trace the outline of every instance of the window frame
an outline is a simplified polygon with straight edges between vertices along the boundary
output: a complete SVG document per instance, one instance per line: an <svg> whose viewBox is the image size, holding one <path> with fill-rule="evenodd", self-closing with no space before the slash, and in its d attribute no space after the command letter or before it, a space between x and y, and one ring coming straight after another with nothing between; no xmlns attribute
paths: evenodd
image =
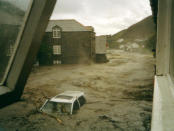
<svg viewBox="0 0 174 131"><path fill-rule="evenodd" d="M174 55L174 49L173 51L174 45L174 38L172 37L174 33L173 28L174 30L174 17L173 13L174 9L174 1L172 0L165 0L167 1L162 0L158 0L158 10L157 39L157 49L156 54L157 52L156 63L156 72L154 89L153 102L152 120L151 125L151 131L156 131L156 130L160 131L165 130L174 130L173 122L174 120L174 115L173 111L174 105L174 99L173 101L174 95L174 81L173 74L172 74L174 70L173 63L174 65L172 56Z"/></svg>
<svg viewBox="0 0 174 131"><path fill-rule="evenodd" d="M56 3L56 0L33 0L31 7L31 9L27 18L25 24L23 28L23 31L21 31L21 37L17 39L19 43L16 52L12 61L11 60L11 65L7 74L6 78L5 78L3 83L0 87L0 108L4 106L12 103L20 99L21 96L23 92L26 82L31 70L41 43L42 38L45 32L48 22L53 10Z"/></svg>
<svg viewBox="0 0 174 131"><path fill-rule="evenodd" d="M53 64L56 65L61 64L61 61L59 60L53 60Z"/></svg>
<svg viewBox="0 0 174 131"><path fill-rule="evenodd" d="M61 38L61 29L57 27L53 27L52 32L53 38Z"/></svg>
<svg viewBox="0 0 174 131"><path fill-rule="evenodd" d="M53 55L61 55L61 45L53 45Z"/></svg>
<svg viewBox="0 0 174 131"><path fill-rule="evenodd" d="M6 67L5 72L1 82L0 81L0 85L1 87L4 83L6 79L11 66L13 61L18 47L20 42L21 36L22 38L22 33L23 33L26 22L28 17L31 10L32 4L33 4L33 0L30 0L28 7L28 8L23 19L23 23L22 23L16 39L15 42L14 46L13 44L13 50L14 48L12 55L11 54L9 61L8 62L7 69ZM9 48L10 50L12 49L10 49L12 45L11 44Z"/></svg>

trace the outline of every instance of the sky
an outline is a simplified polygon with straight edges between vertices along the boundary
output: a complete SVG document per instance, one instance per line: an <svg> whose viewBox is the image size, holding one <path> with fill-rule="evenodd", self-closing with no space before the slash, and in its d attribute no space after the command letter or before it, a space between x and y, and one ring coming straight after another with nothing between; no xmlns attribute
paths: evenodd
<svg viewBox="0 0 174 131"><path fill-rule="evenodd" d="M58 0L53 13L51 17L51 19L75 19L81 23L86 26L93 26L97 35L105 35L114 34L124 29L125 29L152 14L150 6L149 0Z"/></svg>

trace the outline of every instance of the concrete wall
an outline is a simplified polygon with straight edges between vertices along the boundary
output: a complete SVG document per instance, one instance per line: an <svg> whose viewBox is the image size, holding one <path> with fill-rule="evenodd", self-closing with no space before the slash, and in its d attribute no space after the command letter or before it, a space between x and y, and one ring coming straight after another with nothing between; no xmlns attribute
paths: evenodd
<svg viewBox="0 0 174 131"><path fill-rule="evenodd" d="M173 131L174 129L174 76L174 36L173 38L174 32L174 14L173 16L174 8L174 0L158 0L158 9L157 40L157 54L156 62L157 72L155 78L155 86L154 90L153 107L152 122L152 126L151 130L154 131Z"/></svg>
<svg viewBox="0 0 174 131"><path fill-rule="evenodd" d="M157 63L156 61L157 69L157 75L165 75L169 74L170 52L170 47L172 43L171 38L172 38L171 36L172 20L171 22L172 14L172 8L173 0L159 0L159 4L158 19L158 24L157 29L158 27L157 34Z"/></svg>

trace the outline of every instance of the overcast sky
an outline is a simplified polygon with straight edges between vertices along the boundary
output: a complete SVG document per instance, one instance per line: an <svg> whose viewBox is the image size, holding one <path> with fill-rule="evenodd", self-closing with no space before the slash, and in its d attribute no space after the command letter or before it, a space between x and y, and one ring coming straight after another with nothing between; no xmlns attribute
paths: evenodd
<svg viewBox="0 0 174 131"><path fill-rule="evenodd" d="M151 15L151 10L149 2L149 0L58 0L52 16L51 19L75 19L82 23L82 24L87 26L89 25L94 27L97 34L97 35L108 34L113 34L128 27L133 24L137 22L150 15Z"/></svg>

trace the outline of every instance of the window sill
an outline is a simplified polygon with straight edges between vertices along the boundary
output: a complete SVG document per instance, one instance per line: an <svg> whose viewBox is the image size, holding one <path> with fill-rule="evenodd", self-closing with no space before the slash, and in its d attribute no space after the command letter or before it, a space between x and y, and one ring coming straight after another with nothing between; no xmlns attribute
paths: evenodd
<svg viewBox="0 0 174 131"><path fill-rule="evenodd" d="M55 38L60 39L62 37L52 37Z"/></svg>
<svg viewBox="0 0 174 131"><path fill-rule="evenodd" d="M152 122L151 131L173 131L174 129L174 86L171 80L170 76L155 76L155 87L154 91L153 106Z"/></svg>
<svg viewBox="0 0 174 131"><path fill-rule="evenodd" d="M2 86L0 86L0 95L7 93L11 91L9 88Z"/></svg>

